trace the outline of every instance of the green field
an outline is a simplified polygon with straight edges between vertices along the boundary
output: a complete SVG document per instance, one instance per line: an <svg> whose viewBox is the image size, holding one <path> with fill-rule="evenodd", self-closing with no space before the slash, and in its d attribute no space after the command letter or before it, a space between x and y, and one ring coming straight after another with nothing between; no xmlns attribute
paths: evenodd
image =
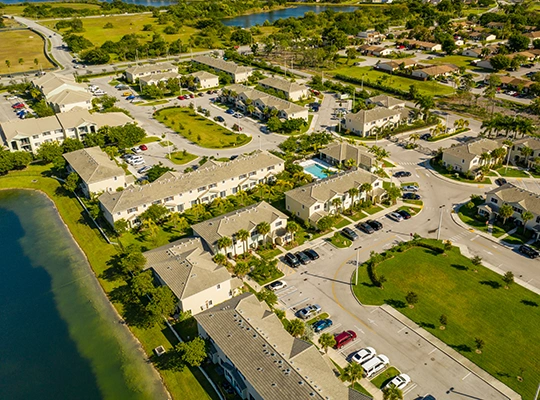
<svg viewBox="0 0 540 400"><path fill-rule="evenodd" d="M451 87L443 85L434 81L420 81L399 76L393 75L375 70L370 67L344 67L346 68L336 69L328 72L332 74L341 74L361 79L364 74L365 83L369 81L376 83L379 79L382 79L382 83L388 86L405 91L408 91L410 86L414 84L422 94L426 94L435 96L448 95L453 93L454 91Z"/></svg>
<svg viewBox="0 0 540 400"><path fill-rule="evenodd" d="M464 67L468 68L471 67L470 63L473 59L472 57L468 57L459 55L449 55L451 56L439 57L435 57L434 59L421 61L430 64L453 64L459 67Z"/></svg>
<svg viewBox="0 0 540 400"><path fill-rule="evenodd" d="M171 155L166 157L175 164L182 165L188 163L196 159L198 156L189 153L185 153L182 151L178 151L170 154Z"/></svg>
<svg viewBox="0 0 540 400"><path fill-rule="evenodd" d="M504 177L519 178L527 178L531 176L525 172L525 171L510 167L509 168L503 167L500 168L495 171L500 174L500 175Z"/></svg>
<svg viewBox="0 0 540 400"><path fill-rule="evenodd" d="M540 354L540 296L516 284L506 289L499 275L484 267L477 267L455 247L444 255L427 248L414 247L401 253L391 252L393 257L382 262L376 268L377 273L386 277L383 290L374 286L369 279L366 267L360 268L359 284L353 289L361 303L374 305L389 304L483 369L519 393L525 399L533 398L540 378L539 358ZM418 303L412 308L406 307L405 296L410 290L418 294ZM485 343L480 355L475 350L475 338L481 338ZM440 329L439 317L446 314L448 322L445 330ZM441 248L441 243L434 240L425 241ZM523 377L523 382L518 381L517 376Z"/></svg>
<svg viewBox="0 0 540 400"><path fill-rule="evenodd" d="M252 138L244 134L237 134L222 127L210 120L200 115L196 114L187 107L175 107L160 110L154 114L156 119L194 143L202 147L211 148L225 148L238 147L248 143Z"/></svg>
<svg viewBox="0 0 540 400"><path fill-rule="evenodd" d="M41 68L46 69L54 67L45 56L44 51L44 40L37 34L27 29L0 31L0 58L0 74L4 74L17 72L36 71ZM8 60L11 64L10 68L7 67L6 60ZM23 64L19 63L19 58L23 58ZM34 58L38 60L37 67L34 62Z"/></svg>
<svg viewBox="0 0 540 400"><path fill-rule="evenodd" d="M41 5L47 5L53 8L65 7L79 10L84 9L96 10L102 8L98 4L80 3L74 3L68 2L70 3L58 2L50 2L46 3L38 3ZM4 9L1 12L5 15L22 15L24 8L26 8L26 5L20 4L13 4L15 5L6 4Z"/></svg>

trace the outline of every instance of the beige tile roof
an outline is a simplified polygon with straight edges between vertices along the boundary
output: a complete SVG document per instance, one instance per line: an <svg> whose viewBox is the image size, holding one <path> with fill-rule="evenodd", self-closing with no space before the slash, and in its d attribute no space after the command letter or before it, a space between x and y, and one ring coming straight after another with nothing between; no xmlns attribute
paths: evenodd
<svg viewBox="0 0 540 400"><path fill-rule="evenodd" d="M284 111L288 114L301 112L306 110L305 108L296 104L290 102L286 100L273 96L263 92L244 85L238 84L233 84L226 87L228 89L232 91L237 93L238 95L242 94L253 101L260 100L265 106L278 109Z"/></svg>
<svg viewBox="0 0 540 400"><path fill-rule="evenodd" d="M364 165L370 167L374 165L376 161L376 157L368 152L365 148L358 146L353 145L346 142L336 142L319 151L324 154L336 160L343 162L350 159L354 159L357 165Z"/></svg>
<svg viewBox="0 0 540 400"><path fill-rule="evenodd" d="M144 253L147 260L147 264L145 269L153 269L173 292L178 299L185 299L202 291L232 279L226 268L213 262L211 253L205 251L199 237L179 240Z"/></svg>
<svg viewBox="0 0 540 400"><path fill-rule="evenodd" d="M92 94L87 92L75 91L67 89L61 92L48 98L47 101L55 104L64 105L72 104L91 101L92 97Z"/></svg>
<svg viewBox="0 0 540 400"><path fill-rule="evenodd" d="M431 48L438 45L437 43L421 41L414 40L410 40L407 42L411 45L415 45L419 47Z"/></svg>
<svg viewBox="0 0 540 400"><path fill-rule="evenodd" d="M538 138L530 137L527 137L513 141L515 147L516 145L516 148L521 148L519 147L525 146L529 147L534 150L540 150L540 139Z"/></svg>
<svg viewBox="0 0 540 400"><path fill-rule="evenodd" d="M533 32L525 33L525 36L530 38L533 39L540 38L540 31L535 31Z"/></svg>
<svg viewBox="0 0 540 400"><path fill-rule="evenodd" d="M28 137L46 132L59 130L63 129L56 116L48 116L50 117L39 118L15 119L5 122L0 123L0 128L7 142L15 138L23 138Z"/></svg>
<svg viewBox="0 0 540 400"><path fill-rule="evenodd" d="M393 110L383 107L376 107L369 110L360 110L358 113L349 115L345 119L353 119L358 121L361 123L365 124L370 122L377 121L382 119L391 117L395 115L399 115L401 111L397 110Z"/></svg>
<svg viewBox="0 0 540 400"><path fill-rule="evenodd" d="M180 75L176 72L172 72L154 73L150 75L144 76L139 78L140 82L145 83L152 82L150 81L155 81L168 80L174 78L178 78Z"/></svg>
<svg viewBox="0 0 540 400"><path fill-rule="evenodd" d="M420 70L428 75L432 76L436 76L456 71L459 69L457 66L450 64L443 64L439 65L434 65L429 67L423 68Z"/></svg>
<svg viewBox="0 0 540 400"><path fill-rule="evenodd" d="M489 139L480 139L471 142L460 145L447 148L442 151L444 152L463 159L471 160L480 155L486 152L489 153L495 149L501 147L501 144L497 141Z"/></svg>
<svg viewBox="0 0 540 400"><path fill-rule="evenodd" d="M80 91L86 91L86 86L82 84L77 83L72 75L61 75L54 73L48 73L32 81L33 85L40 88L46 98L50 92L66 84L70 85L72 87L76 88L80 88Z"/></svg>
<svg viewBox="0 0 540 400"><path fill-rule="evenodd" d="M326 355L322 355L312 344L294 338L285 331L280 321L265 303L260 303L252 293L245 293L194 316L198 323L252 386L260 396L266 400L300 399L335 400L364 400L369 398L344 385L333 373L331 363Z"/></svg>
<svg viewBox="0 0 540 400"><path fill-rule="evenodd" d="M258 83L287 93L291 93L299 91L303 91L308 90L306 86L284 79L275 77L269 77L259 81Z"/></svg>
<svg viewBox="0 0 540 400"><path fill-rule="evenodd" d="M253 69L249 67L240 66L233 62L229 62L222 59L219 59L212 57L202 55L193 58L193 61L206 65L219 70L233 74L237 74L252 71Z"/></svg>
<svg viewBox="0 0 540 400"><path fill-rule="evenodd" d="M170 71L178 71L177 67L170 63L161 63L157 64L148 64L139 66L139 65L125 69L125 70L133 75L136 75L144 73L160 73Z"/></svg>
<svg viewBox="0 0 540 400"><path fill-rule="evenodd" d="M488 195L495 195L505 203L516 205L519 205L523 209L531 212L536 215L540 215L540 194L529 191L518 187L510 183L507 183L486 193Z"/></svg>
<svg viewBox="0 0 540 400"><path fill-rule="evenodd" d="M200 70L202 71L197 71L193 73L189 74L192 76L202 81L204 80L218 78L218 76L209 72Z"/></svg>
<svg viewBox="0 0 540 400"><path fill-rule="evenodd" d="M124 170L115 163L105 152L101 150L99 146L79 150L65 154L63 156L69 164L87 184L98 182L119 176L125 175Z"/></svg>
<svg viewBox="0 0 540 400"><path fill-rule="evenodd" d="M104 126L122 126L129 123L133 123L135 121L122 112L102 113L90 113L87 109L76 108L64 113L58 113L56 116L64 128L67 129L83 125L84 124L95 124L98 129Z"/></svg>
<svg viewBox="0 0 540 400"><path fill-rule="evenodd" d="M404 106L405 105L405 101L400 99L397 99L393 97L381 94L370 98L368 99L373 103L378 103L382 106L388 108L400 105Z"/></svg>
<svg viewBox="0 0 540 400"><path fill-rule="evenodd" d="M286 197L289 197L308 207L319 202L326 202L335 196L344 194L353 187L359 188L362 184L367 183L372 184L380 178L362 169L358 169L353 171L338 174L316 182L290 190L286 193Z"/></svg>
<svg viewBox="0 0 540 400"><path fill-rule="evenodd" d="M262 202L241 209L200 223L192 226L193 231L204 239L206 243L213 246L222 237L231 237L240 230L244 229L250 232L256 228L259 223L264 222L272 223L279 219L288 219L286 215L263 200Z"/></svg>
<svg viewBox="0 0 540 400"><path fill-rule="evenodd" d="M109 193L104 193L99 199L102 205L112 213L152 203L157 200L162 200L170 196L175 196L212 184L258 170L284 163L283 160L265 151L261 151L249 156L242 156L232 161L221 163L209 161L202 167L195 171L188 173L180 173L168 172L154 182L146 185L136 187L132 186L121 192Z"/></svg>

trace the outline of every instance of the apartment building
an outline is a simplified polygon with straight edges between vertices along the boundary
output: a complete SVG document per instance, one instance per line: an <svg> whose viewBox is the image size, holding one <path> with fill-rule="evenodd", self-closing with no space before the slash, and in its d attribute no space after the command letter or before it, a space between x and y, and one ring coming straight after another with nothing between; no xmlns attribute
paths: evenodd
<svg viewBox="0 0 540 400"><path fill-rule="evenodd" d="M132 175L127 176L124 170L120 167L98 146L78 150L62 155L67 163L67 167L68 171L77 173L81 179L80 187L88 198L93 194L108 191L115 191L120 188L123 189L135 180Z"/></svg>
<svg viewBox="0 0 540 400"><path fill-rule="evenodd" d="M178 307L181 311L190 312L194 315L226 301L238 294L243 282L237 278L233 278L224 266L217 265L212 259L212 254L206 251L200 238L189 238L176 241L143 253L147 261L145 269L151 269L158 280L161 284L170 288L178 300Z"/></svg>
<svg viewBox="0 0 540 400"><path fill-rule="evenodd" d="M100 205L108 222L112 225L119 219L124 219L131 224L139 223L137 217L153 204L160 204L172 211L182 212L197 204L210 202L219 197L225 197L236 194L240 191L254 188L257 184L271 181L275 175L284 170L284 160L265 151L260 151L251 155L241 156L230 162L219 162L210 160L202 167L195 171L188 173L168 172L152 183L140 186L131 186L120 192L106 192L99 197Z"/></svg>
<svg viewBox="0 0 540 400"><path fill-rule="evenodd" d="M92 108L92 94L88 92L84 92L67 89L57 94L48 97L47 102L53 109L57 113L64 113L76 108L79 108L89 110Z"/></svg>
<svg viewBox="0 0 540 400"><path fill-rule="evenodd" d="M363 31L358 33L357 36L358 38L362 39L367 43L379 43L385 40L386 36L382 34L375 30L366 30L368 31Z"/></svg>
<svg viewBox="0 0 540 400"><path fill-rule="evenodd" d="M355 114L347 114L345 118L344 127L347 130L357 135L365 137L367 136L376 134L378 128L386 127L390 128L396 126L402 121L408 119L409 111L405 109L389 109L385 107L376 107L369 110L361 110Z"/></svg>
<svg viewBox="0 0 540 400"><path fill-rule="evenodd" d="M195 83L200 89L204 89L215 88L219 86L219 78L218 76L206 71L199 71L189 74L194 77Z"/></svg>
<svg viewBox="0 0 540 400"><path fill-rule="evenodd" d="M200 237L209 249L214 253L221 253L232 256L237 254L241 254L248 250L256 249L260 245L267 243L272 243L283 244L289 241L289 235L286 230L288 216L283 213L264 201L241 209L200 223L192 226L194 235ZM227 248L219 248L218 241L223 237L229 237L232 241L232 245ZM264 235L259 232L257 226L263 222L268 223L271 231ZM236 235L239 230L245 230L250 234L246 242L239 240Z"/></svg>
<svg viewBox="0 0 540 400"><path fill-rule="evenodd" d="M312 399L317 400L370 400L371 398L343 384L333 372L334 367L326 354L322 354L314 345L294 337L287 333L276 314L263 302L259 302L254 294L245 293L194 316L197 321L199 336L211 342L209 355L212 362L222 367L225 377L231 384L241 399L254 400Z"/></svg>
<svg viewBox="0 0 540 400"><path fill-rule="evenodd" d="M92 101L92 94L88 92L87 87L84 85L76 82L74 77L69 75L61 75L53 73L48 73L32 81L32 85L40 91L45 100L57 113L69 111L74 108L82 108L88 110L92 108L91 99Z"/></svg>
<svg viewBox="0 0 540 400"><path fill-rule="evenodd" d="M499 141L488 139L480 139L471 142L456 146L454 146L444 149L442 158L443 166L447 167L451 166L454 171L463 173L474 172L481 168L482 166L495 164L496 160L492 158L484 159L481 156L486 153L490 153L497 148L502 147Z"/></svg>
<svg viewBox="0 0 540 400"><path fill-rule="evenodd" d="M540 158L540 139L531 137L526 137L514 141L512 147L509 149L510 153L510 159L515 162L521 162L531 167L537 164L536 160ZM529 156L524 155L522 150L526 148L530 149L531 153Z"/></svg>
<svg viewBox="0 0 540 400"><path fill-rule="evenodd" d="M90 114L88 110L75 108L67 112L43 118L16 119L0 123L0 136L5 146L11 151L16 151L23 150L35 153L42 143L55 141L62 142L66 137L83 140L87 133L93 133L103 126L123 126L129 123L133 123L135 121L121 112L105 113L98 113Z"/></svg>
<svg viewBox="0 0 540 400"><path fill-rule="evenodd" d="M139 65L132 67L127 68L124 72L124 76L128 82L134 82L138 79L142 77L159 74L174 72L178 72L178 68L170 63L166 62L166 63Z"/></svg>
<svg viewBox="0 0 540 400"><path fill-rule="evenodd" d="M248 80L252 73L253 69L249 67L240 66L233 62L226 61L222 59L202 55L193 58L192 62L204 65L211 68L217 72L221 72L226 74L230 76L234 83L244 82Z"/></svg>
<svg viewBox="0 0 540 400"><path fill-rule="evenodd" d="M286 210L296 217L315 225L319 219L329 214L337 212L335 206L332 204L333 200L339 198L341 201L340 209L344 209L348 208L358 201L369 200L378 203L385 194L382 180L378 177L362 169L358 169L347 172L341 173L313 183L300 187L296 188L285 193L286 206ZM360 194L353 199L348 192L352 188L360 189L363 184L370 184L373 189L369 192L360 191Z"/></svg>
<svg viewBox="0 0 540 400"><path fill-rule="evenodd" d="M244 85L238 84L233 84L225 88L230 92L225 99L230 102L234 102L236 106L246 112L249 105L255 106L254 114L259 118L264 118L264 113L266 109L274 109L278 110L278 118L291 119L301 118L307 121L309 116L308 109L298 105Z"/></svg>
<svg viewBox="0 0 540 400"><path fill-rule="evenodd" d="M405 107L405 101L400 99L395 98L391 96L385 95L379 95L366 99L366 105L374 105L379 107L383 107L389 109L399 109Z"/></svg>
<svg viewBox="0 0 540 400"><path fill-rule="evenodd" d="M308 88L304 85L298 84L285 79L274 77L270 77L268 78L264 78L257 83L264 88L268 88L273 89L284 94L287 99L291 101L298 101L309 97L309 92Z"/></svg>
<svg viewBox="0 0 540 400"><path fill-rule="evenodd" d="M409 48L415 48L426 51L441 51L442 49L442 45L437 43L413 40L407 40L409 41L404 41L409 44L408 45Z"/></svg>
<svg viewBox="0 0 540 400"><path fill-rule="evenodd" d="M139 77L139 82L142 88L148 85L157 85L162 82L167 83L171 79L178 79L181 75L174 71L169 72L156 73Z"/></svg>
<svg viewBox="0 0 540 400"><path fill-rule="evenodd" d="M367 151L366 147L353 145L347 142L336 142L319 151L319 156L323 161L337 166L345 164L349 160L354 160L354 166L372 172L377 168L377 161L375 156Z"/></svg>

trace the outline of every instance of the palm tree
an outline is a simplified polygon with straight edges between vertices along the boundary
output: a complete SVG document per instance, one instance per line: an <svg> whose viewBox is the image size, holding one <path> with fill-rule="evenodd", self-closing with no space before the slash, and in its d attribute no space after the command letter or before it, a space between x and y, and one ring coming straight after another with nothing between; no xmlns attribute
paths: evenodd
<svg viewBox="0 0 540 400"><path fill-rule="evenodd" d="M348 190L348 193L351 198L351 207L354 206L355 200L354 202L355 197L359 195L360 192L358 188L354 187L353 187Z"/></svg>
<svg viewBox="0 0 540 400"><path fill-rule="evenodd" d="M213 260L216 264L221 265L225 265L227 262L227 258L224 254L220 253L217 253L213 258Z"/></svg>
<svg viewBox="0 0 540 400"><path fill-rule="evenodd" d="M226 250L231 246L232 246L233 242L231 238L226 236L222 236L224 237L219 238L217 242L218 249L227 251Z"/></svg>
<svg viewBox="0 0 540 400"><path fill-rule="evenodd" d="M523 233L525 233L526 229L526 225L528 221L532 220L534 217L534 216L530 211L526 211L521 214L521 218L523 222Z"/></svg>
<svg viewBox="0 0 540 400"><path fill-rule="evenodd" d="M415 103L415 106L419 108L421 111L423 115L423 120L427 120L430 111L434 106L435 105L434 101L432 97L428 95L424 95L426 96L418 96L418 97Z"/></svg>
<svg viewBox="0 0 540 400"><path fill-rule="evenodd" d="M187 225L187 220L183 217L177 212L174 212L169 215L169 222L173 225L175 229L179 226L184 227Z"/></svg>
<svg viewBox="0 0 540 400"><path fill-rule="evenodd" d="M486 152L485 152L481 154L480 159L481 160L483 165L487 165L488 164L492 157L490 153Z"/></svg>
<svg viewBox="0 0 540 400"><path fill-rule="evenodd" d="M409 140L413 142L413 143L420 139L420 135L418 133L414 133L409 136Z"/></svg>
<svg viewBox="0 0 540 400"><path fill-rule="evenodd" d="M339 214L339 209L342 204L342 199L339 197L332 199L331 204L331 205L335 207L335 210L336 214Z"/></svg>
<svg viewBox="0 0 540 400"><path fill-rule="evenodd" d="M500 207L498 212L499 216L503 218L503 224L505 224L507 219L513 215L514 213L514 211L511 205L507 204L505 204Z"/></svg>
<svg viewBox="0 0 540 400"><path fill-rule="evenodd" d="M259 234L263 235L263 243L266 242L266 235L268 235L270 233L271 229L271 227L269 223L265 221L263 221L256 226L256 228L259 233Z"/></svg>
<svg viewBox="0 0 540 400"><path fill-rule="evenodd" d="M241 241L243 242L244 252L244 253L247 252L247 243L249 236L250 236L248 231L244 229L240 229L236 234L236 237Z"/></svg>
<svg viewBox="0 0 540 400"><path fill-rule="evenodd" d="M344 162L344 166L348 169L350 169L356 166L356 163L354 159L348 159Z"/></svg>
<svg viewBox="0 0 540 400"><path fill-rule="evenodd" d="M365 183L360 186L360 192L366 193L366 197L367 199L367 194L371 193L373 189L372 185L369 183Z"/></svg>
<svg viewBox="0 0 540 400"><path fill-rule="evenodd" d="M401 390L394 385L392 384L383 389L383 400L402 400L403 398L403 394Z"/></svg>
<svg viewBox="0 0 540 400"><path fill-rule="evenodd" d="M11 64L10 60L5 60L5 63L8 69L8 73L10 74L10 70Z"/></svg>
<svg viewBox="0 0 540 400"><path fill-rule="evenodd" d="M357 363L353 362L349 363L344 369L342 375L342 379L351 383L353 387L355 383L362 378L364 371L361 365Z"/></svg>
<svg viewBox="0 0 540 400"><path fill-rule="evenodd" d="M524 157L524 161L526 164L529 158L533 153L533 149L527 146L524 146L520 148L520 151L521 155Z"/></svg>
<svg viewBox="0 0 540 400"><path fill-rule="evenodd" d="M506 154L506 149L502 147L501 148L497 148L491 151L491 155L495 160L496 165L498 163L503 159Z"/></svg>
<svg viewBox="0 0 540 400"><path fill-rule="evenodd" d="M299 229L300 228L298 224L296 222L292 221L288 221L286 226L286 230L288 233L292 235L292 241L294 241L295 234Z"/></svg>
<svg viewBox="0 0 540 400"><path fill-rule="evenodd" d="M326 354L328 350L328 348L335 346L336 342L335 339L333 335L329 333L324 333L320 336L318 341L325 353Z"/></svg>

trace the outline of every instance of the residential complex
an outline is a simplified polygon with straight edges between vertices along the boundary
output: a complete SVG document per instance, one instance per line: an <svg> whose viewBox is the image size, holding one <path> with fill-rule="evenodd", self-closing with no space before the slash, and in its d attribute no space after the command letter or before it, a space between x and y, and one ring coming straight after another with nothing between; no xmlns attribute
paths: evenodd
<svg viewBox="0 0 540 400"><path fill-rule="evenodd" d="M171 71L172 72L155 73L147 75L141 76L138 78L141 86L142 87L149 85L157 85L161 82L165 83L171 79L177 79L181 76L177 72Z"/></svg>
<svg viewBox="0 0 540 400"><path fill-rule="evenodd" d="M226 97L228 102L234 102L236 106L246 112L251 104L254 108L253 114L260 118L264 118L266 109L277 109L279 118L288 119L292 119L301 118L307 121L309 116L308 109L280 98L268 94L250 87L239 84L233 84L225 88L230 92Z"/></svg>
<svg viewBox="0 0 540 400"><path fill-rule="evenodd" d="M204 249L202 242L199 238L189 238L176 241L143 253L147 261L145 269L151 269L161 284L169 287L179 301L178 306L181 311L188 312L195 315L200 312L232 298L243 284L240 279L232 277L225 267L217 264L212 260L212 255Z"/></svg>
<svg viewBox="0 0 540 400"><path fill-rule="evenodd" d="M375 65L375 68L381 70L388 72L393 72L397 71L401 69L405 70L416 67L417 62L411 59L399 59L385 62L381 62Z"/></svg>
<svg viewBox="0 0 540 400"><path fill-rule="evenodd" d="M284 170L284 161L265 151L245 156L241 156L230 162L219 162L210 160L202 167L195 171L187 173L168 172L152 183L140 186L131 186L120 192L106 192L99 197L100 204L107 221L112 225L120 219L124 219L133 225L137 223L137 217L153 204L160 204L172 211L182 212L197 204L210 202L219 197L225 197L236 194L240 191L250 189L261 183L274 179L275 175Z"/></svg>
<svg viewBox="0 0 540 400"><path fill-rule="evenodd" d="M126 172L99 147L97 146L74 151L63 155L67 163L67 167L68 171L77 173L81 179L81 187L86 196L89 197L93 194L108 191L114 191L118 189L124 189L129 184L133 183L134 180L132 175L126 176Z"/></svg>
<svg viewBox="0 0 540 400"><path fill-rule="evenodd" d="M139 78L148 76L153 75L173 72L177 72L178 68L170 63L161 63L157 64L151 64L139 65L132 67L126 69L124 73L125 77L128 82L134 82Z"/></svg>
<svg viewBox="0 0 540 400"><path fill-rule="evenodd" d="M354 134L364 137L376 134L378 129L394 127L404 120L408 119L409 111L406 109L389 109L385 107L376 107L369 110L361 110L355 114L347 114L345 118L344 128Z"/></svg>
<svg viewBox="0 0 540 400"><path fill-rule="evenodd" d="M502 147L499 141L488 139L480 139L461 145L454 146L443 150L443 154L442 158L443 164L446 168L451 167L454 171L463 173L474 172L481 168L482 166L495 164L496 160L490 157L488 158L482 156L487 153L488 155L497 148Z"/></svg>
<svg viewBox="0 0 540 400"><path fill-rule="evenodd" d="M121 112L105 113L96 113L92 114L83 109L72 109L70 111L43 118L16 119L0 123L0 133L4 144L11 151L23 150L35 153L42 143L55 141L62 142L66 137L83 140L87 133L93 133L103 126L122 126L135 121Z"/></svg>
<svg viewBox="0 0 540 400"><path fill-rule="evenodd" d="M366 100L366 104L369 105L373 104L373 105L390 109L396 109L405 107L405 101L400 99L395 98L387 95L377 95Z"/></svg>
<svg viewBox="0 0 540 400"><path fill-rule="evenodd" d="M219 78L218 76L206 71L198 71L190 74L192 77L193 75L196 85L201 89L205 89L214 88L219 86Z"/></svg>
<svg viewBox="0 0 540 400"><path fill-rule="evenodd" d="M284 94L287 99L293 101L298 101L305 98L309 97L309 92L308 88L304 85L299 84L285 79L274 77L270 77L268 78L264 78L257 83L264 88L270 88L275 90Z"/></svg>
<svg viewBox="0 0 540 400"><path fill-rule="evenodd" d="M315 225L320 218L337 211L334 203L334 199L340 199L339 209L345 209L353 205L353 201L356 202L366 200L379 201L384 196L385 192L383 188L382 180L376 176L362 169L358 169L352 171L341 173L313 183L300 187L296 188L285 193L286 210L296 217ZM353 197L347 192L352 188L359 189L360 192L358 196ZM364 184L371 184L372 191L364 191L360 189Z"/></svg>
<svg viewBox="0 0 540 400"><path fill-rule="evenodd" d="M246 293L229 300L218 306L195 315L200 336L210 341L210 359L222 367L226 378L231 384L242 399L255 400L311 399L324 400L366 400L368 397L344 385L334 374L332 363L326 355L322 355L314 345L293 337L285 331L280 320L265 303L260 303L252 293Z"/></svg>
<svg viewBox="0 0 540 400"><path fill-rule="evenodd" d="M512 146L510 149L510 159L515 162L522 162L530 167L538 163L536 161L540 156L540 139L532 137L526 137L514 141ZM525 149L530 149L530 155L527 154Z"/></svg>
<svg viewBox="0 0 540 400"><path fill-rule="evenodd" d="M191 60L195 63L204 65L214 70L219 73L220 72L224 73L230 76L234 83L244 82L248 80L252 73L253 69L249 67L240 66L235 63L216 58L202 55L195 57Z"/></svg>
<svg viewBox="0 0 540 400"><path fill-rule="evenodd" d="M336 142L319 151L319 157L326 162L338 166L347 164L348 160L353 160L354 167L359 167L372 173L377 167L377 161L375 156L367 151L367 148L351 144L347 142Z"/></svg>
<svg viewBox="0 0 540 400"><path fill-rule="evenodd" d="M248 249L254 249L263 244L268 243L272 243L283 244L288 242L288 235L286 228L288 216L267 203L263 201L259 203L200 223L192 226L194 235L200 237L209 249L214 253L220 252L231 256L243 253ZM227 237L232 240L232 245L226 248L220 248L218 245L219 238ZM258 230L258 225L264 222L268 223L270 230L267 234L261 234ZM239 230L246 230L249 234L247 241L243 242L236 237Z"/></svg>
<svg viewBox="0 0 540 400"><path fill-rule="evenodd" d="M49 73L38 78L32 81L32 85L39 90L47 103L58 113L69 111L74 108L92 109L91 98L92 100L92 94L88 92L87 87L84 85L76 82L73 76L66 76L53 73Z"/></svg>

